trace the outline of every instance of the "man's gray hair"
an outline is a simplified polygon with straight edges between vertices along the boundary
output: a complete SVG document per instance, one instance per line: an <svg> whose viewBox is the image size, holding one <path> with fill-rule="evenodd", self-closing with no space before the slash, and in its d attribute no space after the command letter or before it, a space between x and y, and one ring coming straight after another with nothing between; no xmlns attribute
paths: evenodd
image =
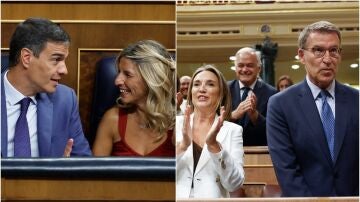
<svg viewBox="0 0 360 202"><path fill-rule="evenodd" d="M244 48L239 49L235 55L236 57L240 55L241 54L255 54L257 59L258 65L260 67L262 66L261 57L261 52L256 50L253 48L248 47L244 47Z"/></svg>
<svg viewBox="0 0 360 202"><path fill-rule="evenodd" d="M305 46L310 33L316 32L325 33L336 33L339 39L341 45L341 34L339 29L333 24L327 21L319 21L305 27L299 35L298 42L298 46L303 49L306 48Z"/></svg>

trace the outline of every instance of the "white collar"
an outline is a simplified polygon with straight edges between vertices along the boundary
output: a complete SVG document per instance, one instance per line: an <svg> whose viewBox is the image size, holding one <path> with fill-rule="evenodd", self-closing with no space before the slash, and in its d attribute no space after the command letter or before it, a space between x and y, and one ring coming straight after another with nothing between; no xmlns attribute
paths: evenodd
<svg viewBox="0 0 360 202"><path fill-rule="evenodd" d="M319 94L319 93L323 90L311 82L307 74L306 76L306 81L308 85L309 86L312 93L314 99L316 100ZM335 98L335 81L334 79L331 83L326 89L330 94L333 97L331 98Z"/></svg>
<svg viewBox="0 0 360 202"><path fill-rule="evenodd" d="M4 88L6 100L10 105L15 105L19 103L19 101L26 97L25 95L24 95L20 92L11 84L7 78L7 74L9 71L8 69L4 74ZM35 104L37 103L34 95L29 97L31 98L33 103Z"/></svg>
<svg viewBox="0 0 360 202"><path fill-rule="evenodd" d="M252 90L253 90L255 86L258 79L257 79L249 86L248 87ZM246 86L239 80L240 89L241 89Z"/></svg>

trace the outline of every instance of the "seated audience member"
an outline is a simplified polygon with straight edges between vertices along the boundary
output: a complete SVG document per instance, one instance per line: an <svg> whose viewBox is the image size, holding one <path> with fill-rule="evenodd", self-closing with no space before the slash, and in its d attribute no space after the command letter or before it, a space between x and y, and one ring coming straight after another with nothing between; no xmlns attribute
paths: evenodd
<svg viewBox="0 0 360 202"><path fill-rule="evenodd" d="M176 104L177 110L176 114L179 115L183 115L183 113L180 107L182 105L183 101L183 96L181 92L180 91L180 80L177 76L177 87L176 85L177 90L176 93L177 91L176 96Z"/></svg>
<svg viewBox="0 0 360 202"><path fill-rule="evenodd" d="M68 73L65 61L69 53L70 39L69 35L58 25L46 19L36 18L28 18L17 26L11 38L9 54L9 66L8 70L1 74L1 157L49 157L90 156L91 152L88 142L84 136L79 115L77 98L73 90L66 86L59 84L60 78Z"/></svg>
<svg viewBox="0 0 360 202"><path fill-rule="evenodd" d="M269 97L277 93L276 89L271 86L260 79L259 76L262 64L261 61L261 57L255 49L247 47L239 49L236 55L235 65L236 69L235 72L237 79L228 82L232 99L232 109L231 120L236 123L242 126L244 131L243 134L244 146L267 146L266 135L266 117L267 105Z"/></svg>
<svg viewBox="0 0 360 202"><path fill-rule="evenodd" d="M93 152L95 156L155 156L174 157L175 153L174 130L176 109L175 108L175 81L176 77L174 63L170 55L164 47L156 41L148 40L144 40L130 45L121 52L117 59L117 63L119 72L115 80L115 85L119 87L120 95L117 101L118 105L108 110L105 114L99 126L93 147Z"/></svg>
<svg viewBox="0 0 360 202"><path fill-rule="evenodd" d="M283 196L290 197L359 196L359 91L335 81L341 58L341 34L339 29L332 23L325 21L320 21L305 27L299 36L298 56L305 67L306 75L304 80L281 93L276 94L270 98L268 108L267 133L269 151Z"/></svg>
<svg viewBox="0 0 360 202"><path fill-rule="evenodd" d="M277 89L279 92L284 90L292 85L293 85L293 81L291 80L290 76L286 75L281 75L283 76L280 76L277 82Z"/></svg>
<svg viewBox="0 0 360 202"><path fill-rule="evenodd" d="M187 106L187 98L188 90L191 78L190 76L185 76L187 75L180 77L180 85L179 89L180 93L182 96L182 100L181 105L179 102L179 107L181 111L178 115L184 114L186 106Z"/></svg>
<svg viewBox="0 0 360 202"><path fill-rule="evenodd" d="M176 137L177 143L176 147L177 161L176 194L177 198L213 198L230 197L229 192L236 190L241 186L244 181L243 158L244 153L243 148L242 131L242 127L236 124L226 121L230 118L231 110L231 102L230 93L226 82L222 74L214 67L210 65L206 65L197 69L192 78L190 83L188 95L188 105L183 116L177 116L176 123Z"/></svg>

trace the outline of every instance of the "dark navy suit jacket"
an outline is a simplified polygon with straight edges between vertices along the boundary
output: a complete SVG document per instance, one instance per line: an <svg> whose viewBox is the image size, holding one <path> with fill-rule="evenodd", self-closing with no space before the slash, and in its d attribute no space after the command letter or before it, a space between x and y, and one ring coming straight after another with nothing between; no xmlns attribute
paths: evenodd
<svg viewBox="0 0 360 202"><path fill-rule="evenodd" d="M289 88L285 91L271 97L269 101L267 117L267 134L269 151L272 159L278 181L282 190L283 196L350 196L359 195L359 91L336 82L335 87L335 130L334 163L332 161L323 129L320 116L310 89L306 80L298 84Z"/></svg>
<svg viewBox="0 0 360 202"><path fill-rule="evenodd" d="M91 154L90 148L88 142L84 136L78 110L78 106L76 96L73 90L63 85L58 85L56 91L50 94L44 93L40 93L36 95L37 105L37 129L39 153L39 157L62 157L65 149L66 144L69 138L74 138L74 144L72 149L71 156L90 156ZM2 74L1 79L1 151L2 157L7 157L7 130L6 99L4 89L3 78L4 74Z"/></svg>
<svg viewBox="0 0 360 202"><path fill-rule="evenodd" d="M266 120L267 106L269 97L276 93L277 93L276 89L271 86L260 80L257 80L255 85L253 91L257 98L257 104L256 108L259 114L256 126L248 119L250 118L245 118L243 129L243 146L263 146L267 145L266 136ZM237 108L241 101L240 87L239 80L233 80L228 82L229 87L232 99L232 111ZM241 119L233 121L240 125Z"/></svg>

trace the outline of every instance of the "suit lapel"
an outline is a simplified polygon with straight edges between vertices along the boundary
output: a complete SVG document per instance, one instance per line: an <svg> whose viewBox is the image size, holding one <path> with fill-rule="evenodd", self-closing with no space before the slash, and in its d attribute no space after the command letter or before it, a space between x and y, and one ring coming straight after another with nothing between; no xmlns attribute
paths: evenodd
<svg viewBox="0 0 360 202"><path fill-rule="evenodd" d="M232 99L232 110L235 110L241 101L240 88L239 82L236 80L235 79L232 85L233 87L232 95L231 93Z"/></svg>
<svg viewBox="0 0 360 202"><path fill-rule="evenodd" d="M209 151L208 151L206 143L203 148L197 165L196 168L194 175L196 175L203 167L204 169L204 167L210 159Z"/></svg>
<svg viewBox="0 0 360 202"><path fill-rule="evenodd" d="M43 93L37 95L37 127L39 151L39 156L41 157L50 155L51 145L52 130L53 122L52 124L53 118L53 104L50 99L49 99L47 94Z"/></svg>
<svg viewBox="0 0 360 202"><path fill-rule="evenodd" d="M320 116L310 89L305 80L301 85L301 91L299 94L299 104L304 115L305 119L308 123L307 125L310 127L313 132L314 133L311 133L314 139L318 142L321 149L323 153L326 157L328 161L332 166L332 161L328 147L326 137L323 128ZM309 134L305 134L303 135L307 135Z"/></svg>
<svg viewBox="0 0 360 202"><path fill-rule="evenodd" d="M7 115L6 100L4 88L4 83L3 85L4 79L3 80L4 74L2 74L1 77L1 112L2 110L1 117L1 156L3 157L7 157L7 145L8 141L7 120Z"/></svg>
<svg viewBox="0 0 360 202"><path fill-rule="evenodd" d="M348 111L347 102L348 102L346 98L347 98L345 91L341 89L342 87L341 85L336 82L335 88L335 133L334 158L334 162L336 162L336 160L340 151L341 146L343 142L346 130L347 117ZM342 117L340 118L336 118L337 117Z"/></svg>

